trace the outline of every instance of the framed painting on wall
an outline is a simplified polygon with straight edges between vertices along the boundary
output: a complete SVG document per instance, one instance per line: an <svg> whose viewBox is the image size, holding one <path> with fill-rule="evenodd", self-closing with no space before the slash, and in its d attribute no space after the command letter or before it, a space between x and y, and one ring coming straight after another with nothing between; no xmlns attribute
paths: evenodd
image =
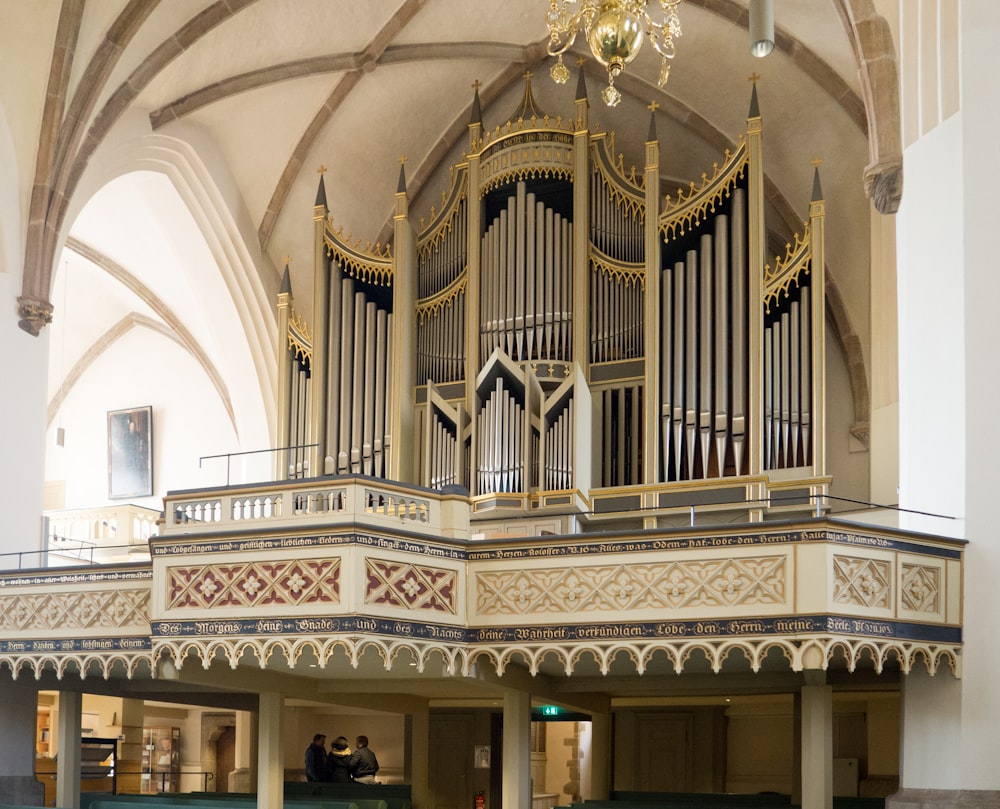
<svg viewBox="0 0 1000 809"><path fill-rule="evenodd" d="M108 463L109 499L119 499L149 496L153 495L152 476L152 406L147 406L108 412Z"/></svg>

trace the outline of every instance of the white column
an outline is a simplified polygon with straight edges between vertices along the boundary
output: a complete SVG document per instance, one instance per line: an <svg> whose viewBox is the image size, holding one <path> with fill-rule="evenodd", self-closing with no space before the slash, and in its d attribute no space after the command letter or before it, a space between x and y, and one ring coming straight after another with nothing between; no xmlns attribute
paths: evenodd
<svg viewBox="0 0 1000 809"><path fill-rule="evenodd" d="M59 697L56 806L66 809L80 809L80 798L82 703L82 693L61 691Z"/></svg>
<svg viewBox="0 0 1000 809"><path fill-rule="evenodd" d="M414 806L427 806L429 794L429 780L428 780L430 740L429 708L424 709L406 714L407 733L405 779L411 786L411 798Z"/></svg>
<svg viewBox="0 0 1000 809"><path fill-rule="evenodd" d="M44 791L42 783L35 780L35 741L37 710L37 691L33 688L24 687L5 679L0 685L0 727L3 731L0 735L0 803L7 804L34 805L41 802Z"/></svg>
<svg viewBox="0 0 1000 809"><path fill-rule="evenodd" d="M17 326L17 299L20 282L17 267L7 263L9 257L3 253L4 237L12 237L13 233L0 234L0 373L5 381L5 393L0 398L0 443L6 461L0 465L0 511L4 516L4 529L0 536L0 552L40 550L42 546L42 522L44 467L46 434L47 380L49 329L43 329L39 337L32 337ZM38 564L38 556L25 558L26 566ZM10 261L21 261L19 255Z"/></svg>
<svg viewBox="0 0 1000 809"><path fill-rule="evenodd" d="M808 684L801 689L801 735L802 809L832 809L832 745L833 741L832 704L832 686ZM823 672L806 672L807 682L823 679Z"/></svg>
<svg viewBox="0 0 1000 809"><path fill-rule="evenodd" d="M1000 399L1000 376L996 372L1000 325L995 303L1000 297L1000 276L996 271L995 198L1000 169L983 155L994 145L997 116L995 100L996 34L1000 27L1000 4L986 0L964 0L960 3L920 4L900 3L900 61L904 142L905 190L896 219L900 345L900 506L954 517L937 521L907 513L901 520L903 527L971 539L965 555L961 615L963 643L960 681L945 668L929 678L919 662L904 680L902 719L901 807L913 790L934 790L941 806L997 805L997 763L1000 758L1000 691L995 686L1000 657L995 618L1000 607L1000 543L995 528L1000 432L995 427L996 402ZM928 423L933 425L933 441L926 441Z"/></svg>
<svg viewBox="0 0 1000 809"><path fill-rule="evenodd" d="M522 691L509 690L504 693L503 718L503 750L502 809L524 809L531 806L530 735L531 716L530 711L531 695Z"/></svg>
<svg viewBox="0 0 1000 809"><path fill-rule="evenodd" d="M258 721L257 790L258 805L265 806L269 809L282 809L284 797L283 793L284 775L284 755L282 739L282 722L283 700L280 693L272 692L262 692L259 697Z"/></svg>
<svg viewBox="0 0 1000 809"><path fill-rule="evenodd" d="M590 794L584 797L600 800L607 800L610 796L610 779L612 750L611 745L611 726L610 715L594 713L591 717L591 775Z"/></svg>

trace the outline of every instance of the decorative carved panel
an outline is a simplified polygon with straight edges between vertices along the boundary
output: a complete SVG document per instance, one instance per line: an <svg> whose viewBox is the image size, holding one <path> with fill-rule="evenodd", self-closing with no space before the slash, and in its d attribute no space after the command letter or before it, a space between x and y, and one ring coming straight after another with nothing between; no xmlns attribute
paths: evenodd
<svg viewBox="0 0 1000 809"><path fill-rule="evenodd" d="M901 591L900 596L904 607L915 612L936 613L940 612L941 578L942 572L939 568L915 564L903 563L901 567Z"/></svg>
<svg viewBox="0 0 1000 809"><path fill-rule="evenodd" d="M61 591L28 595L18 595L0 598L0 628L5 633L33 630L47 631L70 629L109 629L149 625L149 592L147 588L135 590L122 590L69 592Z"/></svg>
<svg viewBox="0 0 1000 809"><path fill-rule="evenodd" d="M785 556L690 561L639 565L589 566L556 569L488 571L476 576L476 603L479 614L490 615L603 611L676 609L696 607L785 604L787 588Z"/></svg>
<svg viewBox="0 0 1000 809"><path fill-rule="evenodd" d="M340 558L320 560L288 560L267 562L222 564L168 568L167 609L300 605L321 603L336 604L340 603Z"/></svg>
<svg viewBox="0 0 1000 809"><path fill-rule="evenodd" d="M835 555L833 559L834 573L834 586L833 599L835 603L856 605L873 608L890 608L892 604L891 563L883 560Z"/></svg>
<svg viewBox="0 0 1000 809"><path fill-rule="evenodd" d="M456 593L457 571L385 560L367 558L366 563L366 578L365 603L436 612L456 613Z"/></svg>

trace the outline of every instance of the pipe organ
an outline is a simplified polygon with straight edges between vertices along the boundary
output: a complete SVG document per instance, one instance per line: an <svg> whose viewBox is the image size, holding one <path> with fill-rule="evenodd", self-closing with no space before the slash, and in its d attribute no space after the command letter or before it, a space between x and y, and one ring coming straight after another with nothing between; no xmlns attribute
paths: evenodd
<svg viewBox="0 0 1000 809"><path fill-rule="evenodd" d="M808 483L824 476L822 440L824 353L823 226L825 212L817 176L806 229L784 256L766 265L760 121L754 92L747 132L699 184L659 199L658 145L652 125L644 175L625 171L612 134L590 131L585 89L568 120L537 114L526 77L525 99L516 116L490 132L474 114L468 148L427 227L410 227L404 173L400 173L393 249L348 244L330 224L322 177L316 211L317 254L311 334L292 306L290 289L278 302L288 339L283 346L279 439L284 446L318 446L290 454L282 475L357 474L396 478L436 488L468 488L478 511L574 507L585 512L611 490L639 491L641 508L663 508L674 485L689 493L782 473Z"/></svg>

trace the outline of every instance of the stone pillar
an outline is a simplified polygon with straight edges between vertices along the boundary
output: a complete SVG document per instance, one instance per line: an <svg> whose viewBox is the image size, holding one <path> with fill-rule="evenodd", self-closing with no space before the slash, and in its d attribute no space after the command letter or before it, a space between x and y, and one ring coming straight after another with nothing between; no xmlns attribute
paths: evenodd
<svg viewBox="0 0 1000 809"><path fill-rule="evenodd" d="M4 679L0 684L0 727L4 728L0 736L0 804L41 805L44 799L44 785L35 779L35 741L37 710L37 691Z"/></svg>
<svg viewBox="0 0 1000 809"><path fill-rule="evenodd" d="M591 717L591 773L590 794L584 797L600 800L609 800L611 785L610 780L612 752L611 745L611 723L609 714L601 714L593 713Z"/></svg>
<svg viewBox="0 0 1000 809"><path fill-rule="evenodd" d="M259 806L265 806L269 809L282 809L284 797L283 789L284 779L284 756L282 734L282 722L283 700L280 693L272 692L262 692L259 697L257 744L257 800Z"/></svg>
<svg viewBox="0 0 1000 809"><path fill-rule="evenodd" d="M141 787L141 776L144 712L143 700L123 698L119 722L121 727L123 739L119 747L117 762L120 773L117 780L119 791L132 790L138 793Z"/></svg>
<svg viewBox="0 0 1000 809"><path fill-rule="evenodd" d="M228 784L221 786L231 792L240 792L247 793L251 792L250 786L253 782L250 777L252 761L255 757L255 746L253 742L253 736L255 729L253 722L253 714L245 711L236 711L236 722L234 770L230 775Z"/></svg>
<svg viewBox="0 0 1000 809"><path fill-rule="evenodd" d="M406 740L404 774L404 780L411 785L412 804L416 807L428 807L429 791L429 751L431 745L429 715L429 708L425 706L422 710L415 711L406 715Z"/></svg>
<svg viewBox="0 0 1000 809"><path fill-rule="evenodd" d="M531 806L530 735L531 716L530 705L531 701L530 694L521 691L509 690L504 693L503 716L503 750L502 809L524 809Z"/></svg>
<svg viewBox="0 0 1000 809"><path fill-rule="evenodd" d="M58 737L56 805L62 809L80 809L80 798L82 703L82 693L61 691L59 695Z"/></svg>
<svg viewBox="0 0 1000 809"><path fill-rule="evenodd" d="M802 809L832 809L833 804L832 789L832 750L833 738L832 687L823 684L825 674L821 671L806 671L806 682L801 691L801 733Z"/></svg>

